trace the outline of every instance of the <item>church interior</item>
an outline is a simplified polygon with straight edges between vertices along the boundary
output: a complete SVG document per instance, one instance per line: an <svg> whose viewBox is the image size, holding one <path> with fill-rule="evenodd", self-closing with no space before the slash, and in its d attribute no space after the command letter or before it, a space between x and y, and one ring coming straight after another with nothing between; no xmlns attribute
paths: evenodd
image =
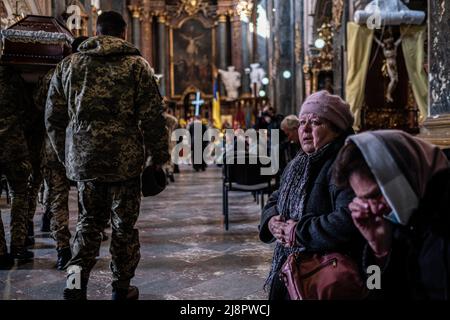
<svg viewBox="0 0 450 320"><path fill-rule="evenodd" d="M131 275L125 282L139 288L139 300L267 300L266 286L279 242L263 241L264 215L273 201L272 192L286 190L283 184L302 149L309 155L300 134L301 128L315 125L312 119L302 121L302 105L307 105L308 98L320 94L339 98L349 111L352 123L343 129L362 134L376 130L398 130L433 147L450 159L450 2L446 0L70 0L0 0L0 66L2 70L0 108L6 110L8 103L18 108L11 114L0 110L0 211L0 236L5 244L0 246L0 300L59 300L67 297L67 290L75 262L84 259L80 247L91 238L80 239L89 210L85 197L101 183L91 179L72 179L74 169L69 169L68 162L77 160L76 147L71 146L67 137L97 115L81 111L84 92L97 91L84 107L100 101L107 91L120 92L119 87L139 72L133 69L109 88L101 87L112 73L101 72L80 88L73 83L77 78L64 68L86 53L100 37L116 37L97 27L103 23L102 14L113 11L121 16L126 24L121 44L134 52L127 57L147 70L154 80L140 93L147 99L142 105L153 103L159 97L164 107L167 134L166 151L173 159L162 167L161 189L152 196L139 198L135 228L139 233L136 250L129 241L122 250L112 243L122 232L116 218L120 195L113 194L112 209L106 209L109 222L93 237L98 245L84 298L91 300L107 300L122 295L119 268L131 268ZM278 170L267 176L259 176L263 166L235 168L216 161L205 163L187 155L191 148L177 149L176 143L193 139L192 154L206 150L205 139L194 142L198 127L201 134L215 130L213 143L216 160L229 151L227 143L236 141L229 133L245 132L244 144L252 140L251 131L262 135L277 129L277 134L269 134L268 158L278 154ZM42 165L48 139L61 163L61 156L55 145L62 139L67 188L64 217L56 211L60 208L49 200L52 184L45 177L55 167ZM26 195L21 195L13 185L20 173L11 171L17 161L10 155L18 150L8 145L20 143L6 135L16 116L29 148L31 169L27 178ZM78 140L84 151L115 150L114 139L126 139L119 129L100 145ZM52 96L65 96L69 110L64 117L70 125L59 128L56 124L59 105ZM20 197L25 196L26 208L21 227L14 204ZM36 94L48 73L50 86L43 94L43 106L39 108ZM135 253L124 260L140 262L132 268L118 258L125 249ZM13 247L20 229L26 230L25 247ZM60 247L58 234L63 228L70 246ZM108 70L108 63L118 64L120 52L97 69ZM92 127L109 119L109 111L103 111ZM105 180L109 190L115 190L119 180ZM25 115L19 118L19 100L25 100ZM125 91L116 97L122 101L134 95ZM117 111L113 123L129 117ZM66 133L66 140L51 133L51 129ZM16 76L24 84L19 91L14 83ZM279 197L276 207L281 213L284 207ZM82 38L77 52L71 44ZM91 62L103 56L90 53ZM122 157L128 161L136 155L131 153ZM119 165L113 158L98 158ZM101 162L92 167L102 173ZM293 234L306 233L307 225ZM113 95L108 95L111 107L115 104ZM144 129L139 141L148 138ZM290 120L298 123L292 132ZM341 127L340 117L333 126ZM154 140L155 150L161 142ZM287 203L298 203L286 197ZM450 209L448 197L445 206Z"/></svg>

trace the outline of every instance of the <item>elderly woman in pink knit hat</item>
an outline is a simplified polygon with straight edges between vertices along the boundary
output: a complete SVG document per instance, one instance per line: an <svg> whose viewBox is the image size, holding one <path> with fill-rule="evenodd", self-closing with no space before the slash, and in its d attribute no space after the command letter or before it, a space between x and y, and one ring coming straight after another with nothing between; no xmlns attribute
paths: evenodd
<svg viewBox="0 0 450 320"><path fill-rule="evenodd" d="M299 115L300 125L298 132L302 149L288 165L283 174L279 189L272 194L262 212L260 227L260 238L263 242L270 243L276 241L272 265L265 287L269 289L269 299L290 299L287 289L279 275L281 267L291 253L302 252L320 253L339 252L351 255L360 251L363 241L352 221L348 206L355 196L350 188L337 188L332 179L332 167L338 153L348 136L353 133L352 127L354 119L348 104L338 96L332 95L326 91L320 91L308 97L302 106Z"/></svg>

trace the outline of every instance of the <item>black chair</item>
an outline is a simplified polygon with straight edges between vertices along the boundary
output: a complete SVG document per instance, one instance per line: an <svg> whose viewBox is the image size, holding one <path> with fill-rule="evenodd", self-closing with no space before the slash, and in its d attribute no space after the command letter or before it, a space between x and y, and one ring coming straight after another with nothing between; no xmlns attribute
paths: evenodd
<svg viewBox="0 0 450 320"><path fill-rule="evenodd" d="M230 158L225 158L223 166L223 210L225 230L229 230L229 218L228 193L231 191L250 192L256 195L255 200L260 199L261 208L261 210L264 206L264 193L271 193L275 182L272 175L265 175L261 174L261 169L266 168L270 170L270 158L267 157L263 159L257 158L257 164L250 164L248 154L238 154ZM267 164L260 164L262 163L269 163Z"/></svg>
<svg viewBox="0 0 450 320"><path fill-rule="evenodd" d="M450 148L445 148L447 149L443 149L443 151L450 163Z"/></svg>

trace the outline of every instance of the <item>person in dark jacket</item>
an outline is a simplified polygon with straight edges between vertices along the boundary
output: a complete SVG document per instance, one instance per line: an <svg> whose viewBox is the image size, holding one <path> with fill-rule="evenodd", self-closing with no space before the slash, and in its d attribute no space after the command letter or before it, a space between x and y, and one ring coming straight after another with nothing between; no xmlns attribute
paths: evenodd
<svg viewBox="0 0 450 320"><path fill-rule="evenodd" d="M191 139L191 157L193 169L197 172L201 170L205 172L207 165L203 157L203 153L208 144L208 141L203 141L203 137L207 130L208 129L206 125L202 123L200 116L196 116L193 122L189 125L188 129L190 133Z"/></svg>
<svg viewBox="0 0 450 320"><path fill-rule="evenodd" d="M397 130L382 130L359 134L351 137L336 159L335 175L336 181L343 186L350 185L357 196L349 205L354 223L366 240L366 245L363 252L363 268L373 265L379 265L381 272L381 288L375 298L396 299L449 299L450 282L449 273L450 251L449 247L450 225L450 171L448 161L440 149L408 134Z"/></svg>
<svg viewBox="0 0 450 320"><path fill-rule="evenodd" d="M360 239L358 232L352 222L348 207L354 195L350 188L337 188L332 180L331 176L333 163L346 138L352 131L353 118L348 105L339 97L322 91L309 96L302 106L299 117L300 121L299 136L302 149L286 168L281 180L280 188L272 194L262 212L259 237L265 243L277 242L274 253L271 270L264 286L270 288L269 299L289 299L285 285L278 276L282 265L290 253L304 251L318 253L337 252L350 253L357 250L354 247ZM289 239L295 239L294 243L290 243Z"/></svg>
<svg viewBox="0 0 450 320"><path fill-rule="evenodd" d="M283 172L288 163L293 160L301 148L298 134L299 122L299 118L295 115L289 115L282 120L280 127L286 137L280 144L280 168L279 172Z"/></svg>

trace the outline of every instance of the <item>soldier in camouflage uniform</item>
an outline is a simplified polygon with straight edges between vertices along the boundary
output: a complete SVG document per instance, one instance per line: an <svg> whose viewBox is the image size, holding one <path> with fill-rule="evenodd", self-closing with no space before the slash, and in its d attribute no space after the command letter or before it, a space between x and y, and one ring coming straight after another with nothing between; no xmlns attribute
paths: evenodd
<svg viewBox="0 0 450 320"><path fill-rule="evenodd" d="M120 14L113 12L105 12L97 18L97 36L85 41L79 48L79 52L65 59L58 65L51 81L46 108L46 126L52 144L60 161L65 163L67 177L78 182L80 212L73 247L73 256L68 265L68 270L73 270L72 266L81 267L81 289L65 288L64 299L85 299L88 277L98 255L101 242L101 231L111 218L112 232L110 252L112 256L111 268L113 275L113 299L129 299L138 297L137 287L129 286L140 258L138 232L134 227L139 214L140 202L140 178L146 158L150 156L154 165L162 166L169 158L162 100L151 68L133 45L125 41L126 24Z"/></svg>
<svg viewBox="0 0 450 320"><path fill-rule="evenodd" d="M31 165L29 159L29 153L24 134L24 128L26 115L25 106L26 102L23 98L23 94L25 87L23 80L12 68L5 66L0 66L0 166L2 174L5 175L8 183L11 200L11 237L10 256L7 252L3 223L0 226L0 261L3 267L7 267L12 258L24 260L33 258L33 253L26 250L25 243L27 232L27 214L28 210L27 193L27 184L31 171Z"/></svg>
<svg viewBox="0 0 450 320"><path fill-rule="evenodd" d="M34 233L34 225L33 221L37 206L38 196L43 180L41 172L41 153L44 141L45 134L44 115L44 108L40 107L35 104L35 99L30 99L29 103L27 103L29 116L27 119L27 124L25 128L25 137L27 141L32 169L28 185L28 211L27 218L28 222L27 226L28 230L26 241L26 246L32 246L35 244ZM24 92L31 92L31 89L28 89ZM33 96L37 95L35 92ZM33 98L30 94L30 98Z"/></svg>
<svg viewBox="0 0 450 320"><path fill-rule="evenodd" d="M173 131L178 127L178 119L166 111L164 114L163 114L166 120L166 126L168 133L168 134L169 155L174 148L176 144L175 142L171 140L171 136ZM169 160L164 166L165 171L168 178L169 178L171 182L175 182L174 175L174 164L170 158Z"/></svg>
<svg viewBox="0 0 450 320"><path fill-rule="evenodd" d="M42 173L44 185L44 194L43 199L44 211L44 217L50 220L52 235L56 242L58 256L56 266L57 270L64 270L65 266L72 257L70 242L71 234L69 230L69 210L68 206L70 186L70 182L66 175L66 171L64 165L59 161L55 151L52 146L47 134L42 151ZM50 82L55 69L53 68L40 80L35 96L35 103L38 108L44 111ZM72 44L72 52L77 52L78 45L88 38L86 37L77 37Z"/></svg>

